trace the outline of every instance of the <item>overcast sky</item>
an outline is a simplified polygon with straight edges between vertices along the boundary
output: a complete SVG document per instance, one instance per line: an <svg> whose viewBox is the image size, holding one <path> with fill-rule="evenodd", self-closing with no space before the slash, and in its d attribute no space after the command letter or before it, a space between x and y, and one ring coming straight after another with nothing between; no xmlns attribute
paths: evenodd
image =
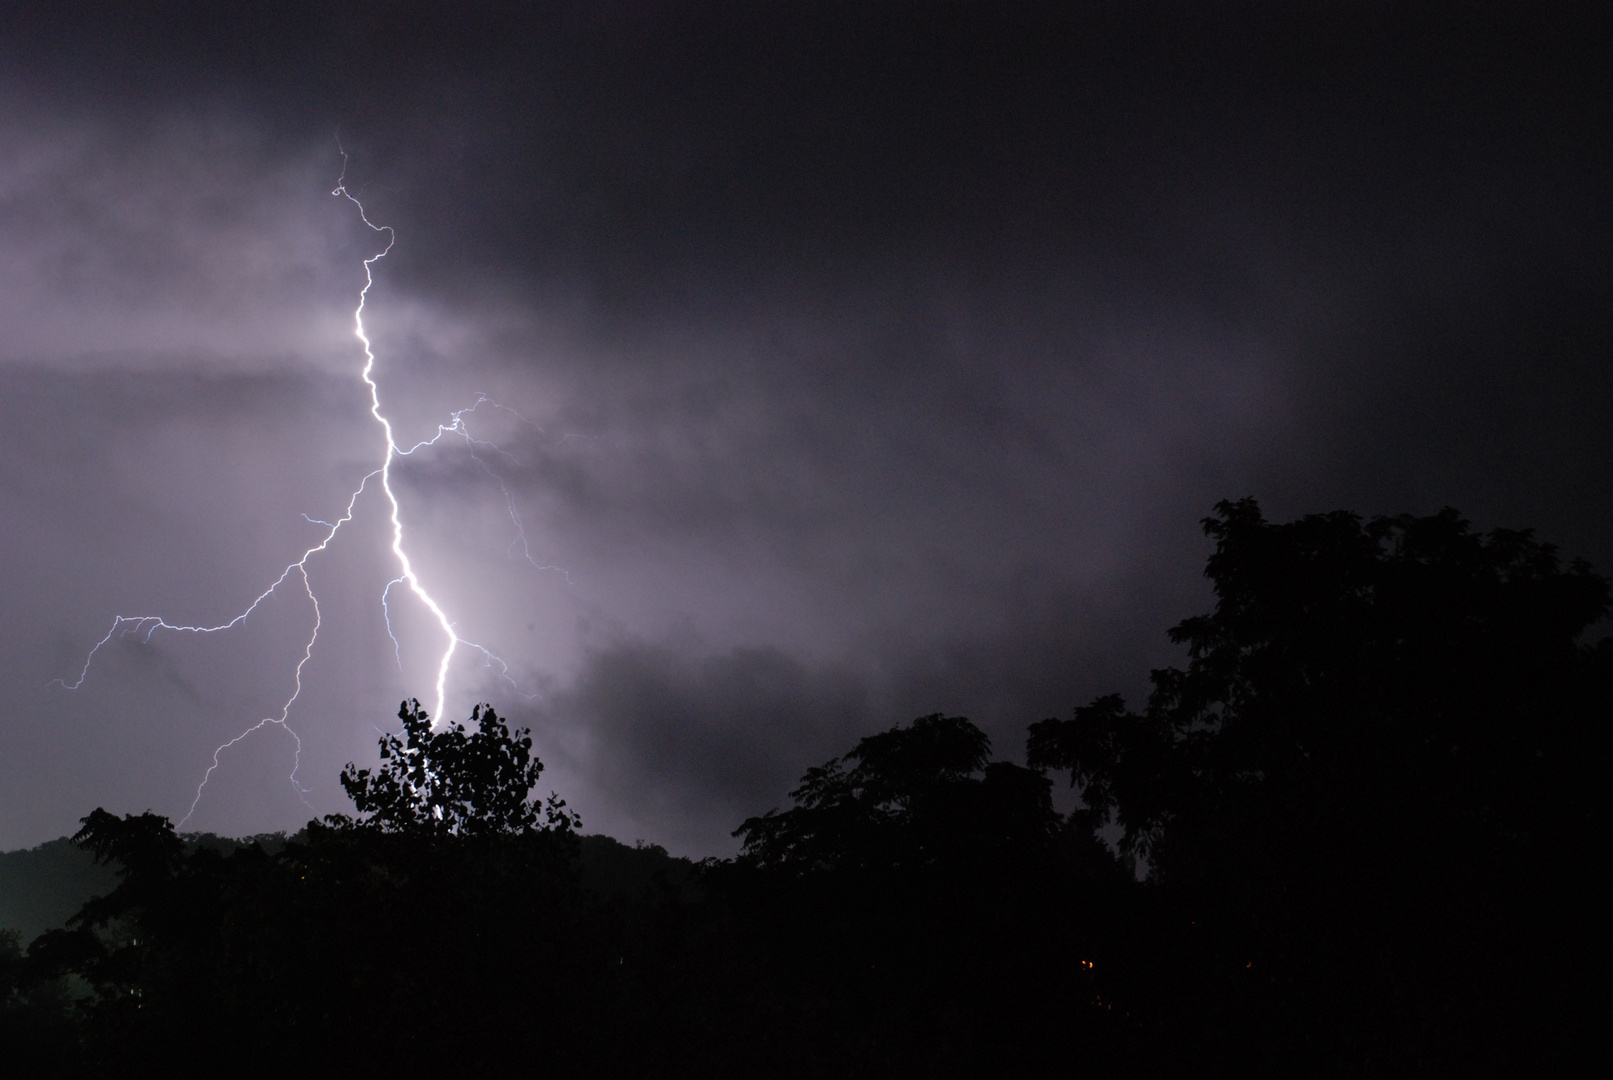
<svg viewBox="0 0 1613 1080"><path fill-rule="evenodd" d="M446 686L450 720L484 700L533 731L552 786L597 830L695 855L730 853L738 821L779 804L800 773L869 733L932 711L971 716L1006 757L1022 756L1025 725L1115 689L1140 697L1149 667L1178 662L1165 628L1209 606L1199 522L1220 499L1254 495L1274 519L1343 508L1366 514L1460 509L1481 528L1531 526L1572 554L1613 570L1613 340L1609 48L1593 6L1198 4L798 5L595 3L483 6L474 18L400 5L40 5L5 15L0 60L0 849L61 836L94 807L190 816L185 828L254 834L347 808L335 778L345 761L370 762L404 695L430 702L444 637L419 602L394 589L390 640L380 596L396 574L383 497L372 480L329 547L306 561L322 624L287 721L302 743L273 723L228 748L196 800L216 748L282 709L315 616L295 575L235 630L114 637L69 691L117 615L226 624L322 538L384 454L352 328L366 259L386 245L333 190L348 151L347 187L397 242L376 268L367 313L383 410L408 446L460 415L476 445L451 435L394 466L407 552L459 635L500 657L461 647Z"/></svg>

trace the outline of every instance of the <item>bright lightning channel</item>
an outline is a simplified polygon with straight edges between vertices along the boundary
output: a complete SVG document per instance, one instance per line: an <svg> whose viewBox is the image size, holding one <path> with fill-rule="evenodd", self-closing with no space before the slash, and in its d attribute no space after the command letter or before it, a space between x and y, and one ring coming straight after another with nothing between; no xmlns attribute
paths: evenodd
<svg viewBox="0 0 1613 1080"><path fill-rule="evenodd" d="M240 625L295 573L313 608L313 625L293 672L293 690L276 715L262 718L216 748L180 826L190 820L223 753L268 725L278 726L291 736L295 745L290 782L305 806L307 790L297 779L303 742L288 722L291 710L302 693L302 672L312 656L322 623L321 609L307 570L310 558L328 549L342 527L354 517L355 507L371 481L377 479L387 501L392 535L391 549L400 571L384 588L380 602L401 671L401 647L391 625L389 598L392 588L405 584L436 621L447 643L436 668L434 726L444 721L448 674L453 657L461 645L481 652L486 666L527 699L537 695L524 692L509 673L509 665L488 648L462 638L440 604L423 585L405 549L400 502L391 484L393 462L435 444L450 434L463 439L480 468L498 483L515 533L510 553L520 544L525 560L538 570L558 572L570 583L570 574L558 567L539 564L533 555L512 493L503 480L476 451L483 448L519 464L514 457L494 444L473 437L464 417L484 405L510 412L525 424L532 422L481 393L473 405L451 413L448 424L439 424L435 436L404 449L397 443L391 421L382 411L380 390L375 374L377 359L363 320L368 294L374 283L373 266L391 251L397 239L391 226L378 226L369 219L361 202L345 186L349 156L342 150L343 170L331 194L351 201L366 227L388 238L384 249L364 260L365 281L354 312L354 333L361 345L365 361L359 376L369 391L370 413L385 434L385 452L381 465L364 476L350 496L343 514L333 523L302 514L309 523L325 527L324 538L283 570L276 580L230 621L212 626L169 623L164 616L116 616L109 632L91 648L75 681L52 680L70 692L84 685L97 653L113 639L137 633L147 643L158 630L200 634L220 633Z"/></svg>
<svg viewBox="0 0 1613 1080"><path fill-rule="evenodd" d="M377 226L369 220L361 203L345 187L346 157L344 153L344 170L332 194L348 199L357 209L364 224L372 230L387 235L387 246L380 252L364 260L365 281L354 315L354 331L363 348L366 360L360 376L370 391L371 414L382 426L386 441L385 456L380 472L380 482L389 504L393 537L391 549L399 563L400 576L387 586L403 581L435 618L448 640L438 666L434 723L442 722L449 665L460 641L452 623L437 602L422 585L403 546L403 528L399 501L391 485L391 465L400 454L391 422L381 411L379 387L373 376L376 360L371 341L366 332L363 317L369 291L373 285L373 265L390 252L395 243L395 231L389 226Z"/></svg>

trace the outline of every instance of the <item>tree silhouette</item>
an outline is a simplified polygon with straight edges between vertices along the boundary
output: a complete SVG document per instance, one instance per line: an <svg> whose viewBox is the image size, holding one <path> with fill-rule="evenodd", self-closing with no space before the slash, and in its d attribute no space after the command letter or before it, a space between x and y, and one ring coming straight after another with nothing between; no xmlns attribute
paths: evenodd
<svg viewBox="0 0 1613 1080"><path fill-rule="evenodd" d="M1111 955L1103 926L1126 882L1109 853L1088 836L1067 837L1045 776L1012 763L991 760L988 736L967 719L936 714L863 738L847 754L806 771L789 807L746 820L735 833L744 841L740 858L708 873L708 883L729 912L723 929L741 947L731 963L732 981L748 991L730 1004L755 1046L752 1073L814 1076L887 1075L1039 1074L1065 1066L1072 1039L1094 1063L1113 1051L1119 1017L1105 1011L1081 962Z"/></svg>
<svg viewBox="0 0 1613 1080"><path fill-rule="evenodd" d="M1044 779L1006 763L991 763L988 737L965 718L934 714L861 740L850 753L807 771L799 787L789 794L796 806L746 820L734 834L743 839L745 858L757 866L806 868L847 866L893 866L916 860L929 864L944 856L947 846L973 827L995 836L1023 832L1049 834L1055 820ZM1015 819L1012 824L986 819L992 811ZM1007 790L1020 797L1016 806Z"/></svg>
<svg viewBox="0 0 1613 1080"><path fill-rule="evenodd" d="M545 766L531 754L532 741L526 728L511 733L491 705L477 705L472 712L473 732L458 722L434 733L427 712L413 699L401 703L398 715L403 725L402 737L386 733L380 740L381 766L377 772L348 763L340 775L341 785L360 813L368 815L352 825L384 832L463 836L527 832L543 828L567 831L580 827L580 818L565 809L566 803L553 793L543 805L528 799Z"/></svg>
<svg viewBox="0 0 1613 1080"><path fill-rule="evenodd" d="M117 888L86 903L65 929L47 933L31 944L22 973L35 986L70 974L91 988L81 1040L91 1075L124 1075L131 1059L183 1076L226 1068L234 1075L280 1075L318 1060L323 1071L397 1075L496 1070L526 1053L508 1034L518 1029L548 1043L548 1056L562 1074L574 1065L606 981L612 942L577 885L578 819L556 795L541 804L528 797L542 770L525 731L511 732L490 706L472 712L473 731L459 724L434 733L417 702L402 704L403 734L383 736L379 770L345 769L341 779L363 817L318 820L271 852L255 842L223 851L179 838L168 819L150 813L120 817L97 808L74 839L120 869ZM421 1010L450 1002L455 1017L420 1023Z"/></svg>
<svg viewBox="0 0 1613 1080"><path fill-rule="evenodd" d="M1598 724L1575 700L1596 657L1576 639L1608 611L1608 583L1580 561L1562 570L1552 548L1519 531L1477 536L1453 510L1427 518L1378 518L1365 525L1353 514L1312 515L1290 525L1268 525L1254 500L1222 503L1203 527L1218 542L1205 573L1215 582L1216 610L1173 627L1170 640L1189 646L1190 667L1153 672L1154 690L1144 715L1131 714L1117 695L1100 698L1068 719L1033 725L1029 759L1040 766L1070 770L1088 805L1124 825L1124 844L1168 866L1172 853L1159 847L1171 829L1214 807L1232 808L1274 797L1320 806L1345 797L1354 816L1371 805L1400 817L1420 807L1436 815L1458 814L1492 829L1549 828L1562 817L1555 779L1566 752L1598 737Z"/></svg>
<svg viewBox="0 0 1613 1080"><path fill-rule="evenodd" d="M1579 637L1608 611L1609 583L1580 561L1563 568L1553 548L1522 532L1475 533L1455 512L1370 520L1340 512L1271 525L1253 500L1221 503L1203 528L1217 543L1206 572L1215 585L1216 610L1173 627L1170 639L1188 647L1189 666L1154 671L1148 707L1138 715L1112 694L1031 729L1027 758L1035 766L1067 770L1097 822L1118 821L1125 850L1146 857L1155 880L1185 899L1207 950L1203 961L1241 979L1238 989L1206 990L1238 1013L1215 1021L1248 1026L1248 1037L1289 1067L1328 1052L1355 1068L1415 1068L1418 1061L1489 1070L1529 1042L1500 1033L1564 1022L1577 1006L1563 986L1542 976L1542 960L1573 966L1561 926L1573 926L1561 884L1547 884L1588 851L1605 850L1612 643L1582 645Z"/></svg>

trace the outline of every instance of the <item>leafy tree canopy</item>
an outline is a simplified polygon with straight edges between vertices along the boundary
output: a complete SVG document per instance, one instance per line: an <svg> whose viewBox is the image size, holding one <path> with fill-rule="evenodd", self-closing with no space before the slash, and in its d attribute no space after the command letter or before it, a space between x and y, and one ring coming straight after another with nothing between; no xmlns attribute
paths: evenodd
<svg viewBox="0 0 1613 1080"><path fill-rule="evenodd" d="M398 715L403 724L402 736L387 734L380 739L380 769L360 769L351 761L340 775L341 785L364 817L351 825L383 832L453 836L523 833L544 829L569 831L581 826L580 819L554 794L541 804L528 798L545 766L531 754L532 741L526 728L511 733L491 705L479 705L472 712L473 731L458 723L433 732L427 712L413 699L401 703Z"/></svg>
<svg viewBox="0 0 1613 1080"><path fill-rule="evenodd" d="M966 718L934 714L865 738L846 755L809 770L791 796L796 806L746 820L734 834L743 839L743 858L753 865L805 869L828 867L930 864L985 846L1045 841L1056 824L1047 781L1039 775L1006 762L990 762L990 739Z"/></svg>
<svg viewBox="0 0 1613 1080"><path fill-rule="evenodd" d="M1188 669L1157 669L1146 711L1136 715L1114 694L1031 728L1028 759L1035 766L1066 770L1100 820L1119 819L1127 849L1170 861L1170 838L1200 832L1208 818L1229 815L1279 849L1284 838L1315 848L1319 818L1334 827L1379 830L1416 825L1528 833L1576 824L1591 808L1563 803L1600 786L1563 783L1571 772L1606 751L1609 642L1583 647L1578 639L1608 611L1609 583L1580 560L1563 568L1554 549L1526 532L1475 533L1455 511L1370 520L1345 512L1307 516L1290 524L1267 523L1254 499L1221 503L1203 529L1217 544L1206 569L1218 600L1212 613L1185 620L1170 631L1171 640L1189 647Z"/></svg>
<svg viewBox="0 0 1613 1080"><path fill-rule="evenodd" d="M1067 770L1097 821L1118 820L1127 852L1145 854L1161 894L1179 905L1197 962L1175 968L1202 980L1196 1008L1178 1013L1199 1028L1189 1041L1261 1048L1279 1075L1299 1075L1323 1059L1341 1074L1424 1074L1433 1060L1451 1075L1501 1074L1540 1068L1533 1056L1602 1015L1571 988L1600 970L1588 937L1605 912L1587 867L1608 844L1609 731L1613 728L1613 640L1582 641L1609 609L1609 582L1580 560L1563 566L1554 549L1522 531L1476 532L1454 511L1368 520L1340 511L1274 525L1247 499L1219 504L1203 528L1216 543L1205 572L1214 584L1215 609L1174 626L1169 637L1188 648L1188 666L1154 671L1148 706L1136 714L1115 694L1031 727L1027 759L1036 766ZM1531 1050L1523 1031L1555 1033Z"/></svg>

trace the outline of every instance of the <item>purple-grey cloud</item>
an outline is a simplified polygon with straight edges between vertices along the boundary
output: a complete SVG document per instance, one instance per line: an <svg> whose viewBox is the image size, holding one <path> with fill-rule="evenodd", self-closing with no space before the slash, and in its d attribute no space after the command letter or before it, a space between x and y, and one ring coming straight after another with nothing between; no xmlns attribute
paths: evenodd
<svg viewBox="0 0 1613 1080"><path fill-rule="evenodd" d="M216 625L244 608L333 521L380 453L350 316L376 238L330 190L349 149L351 189L399 236L368 300L383 405L404 444L430 438L458 409L486 448L450 436L396 468L412 554L461 636L497 652L508 671L465 649L451 672L450 714L484 699L535 725L553 782L596 826L698 852L722 850L739 818L776 804L802 770L876 729L935 710L972 715L1013 756L1028 724L1111 688L1139 693L1148 667L1174 661L1163 628L1208 604L1196 521L1220 498L1256 494L1276 517L1343 506L1370 513L1464 508L1482 525L1535 525L1571 552L1613 565L1606 410L1613 402L1607 73L1571 10L1442 20L1419 12L1094 10L547 6L415 19L405 8L243 10L214 25L177 3L148 16L33 13L0 34L8 117L0 123L0 452L0 847L58 836L95 805L183 815L215 748L284 702L313 611L294 587L228 635L113 640L75 693L55 688L122 612ZM406 597L393 603L396 654L378 600L392 570L384 510L372 490L337 543L308 562L324 622L291 722L304 741L297 793L287 735L264 731L223 755L191 824L250 834L344 807L335 772L370 753L403 695L429 696L441 633Z"/></svg>

